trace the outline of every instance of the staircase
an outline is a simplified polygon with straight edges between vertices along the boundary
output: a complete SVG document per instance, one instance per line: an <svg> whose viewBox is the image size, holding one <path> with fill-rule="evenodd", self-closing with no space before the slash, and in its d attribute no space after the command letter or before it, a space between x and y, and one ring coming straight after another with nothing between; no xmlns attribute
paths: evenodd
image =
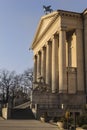
<svg viewBox="0 0 87 130"><path fill-rule="evenodd" d="M16 108L24 108L22 109L27 108L30 106L30 101L29 101L27 102L26 102L17 106L13 107Z"/></svg>
<svg viewBox="0 0 87 130"><path fill-rule="evenodd" d="M11 116L12 119L35 119L34 115L33 115L32 111L29 107L29 102L28 102L26 103L25 103L15 107L15 108L12 109Z"/></svg>

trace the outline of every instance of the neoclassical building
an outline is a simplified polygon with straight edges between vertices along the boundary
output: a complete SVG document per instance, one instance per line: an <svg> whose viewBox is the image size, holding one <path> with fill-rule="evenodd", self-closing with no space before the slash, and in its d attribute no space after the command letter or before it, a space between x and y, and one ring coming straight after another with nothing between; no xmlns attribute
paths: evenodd
<svg viewBox="0 0 87 130"><path fill-rule="evenodd" d="M41 17L34 39L32 45L32 49L34 53L34 80L32 96L32 109L36 116L37 117L39 117L42 113L46 112L49 116L57 116L62 115L68 110L71 114L75 113L79 114L85 111L87 102L87 8L84 12L80 13L61 10L54 11L42 17Z"/></svg>

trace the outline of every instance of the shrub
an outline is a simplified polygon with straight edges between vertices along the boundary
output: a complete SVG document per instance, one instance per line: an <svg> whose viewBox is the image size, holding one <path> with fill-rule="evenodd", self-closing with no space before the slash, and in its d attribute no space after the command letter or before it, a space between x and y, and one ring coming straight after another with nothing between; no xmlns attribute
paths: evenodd
<svg viewBox="0 0 87 130"><path fill-rule="evenodd" d="M78 119L78 121L77 121L79 126L81 126L87 124L87 114L83 114L85 115L81 115Z"/></svg>
<svg viewBox="0 0 87 130"><path fill-rule="evenodd" d="M63 117L59 120L62 122L63 122L65 130L66 128L67 130L67 126L68 128L74 124L73 118L71 117L68 118L68 122L67 119L64 117ZM68 124L67 125L67 123L68 123Z"/></svg>

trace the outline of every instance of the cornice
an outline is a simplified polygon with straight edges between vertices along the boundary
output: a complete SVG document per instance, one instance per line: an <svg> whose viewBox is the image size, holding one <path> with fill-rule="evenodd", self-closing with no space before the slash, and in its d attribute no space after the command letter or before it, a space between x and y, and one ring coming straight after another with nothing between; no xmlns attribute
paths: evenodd
<svg viewBox="0 0 87 130"><path fill-rule="evenodd" d="M58 13L59 12L55 11L54 12L47 14L41 17L41 19L47 19L52 17Z"/></svg>
<svg viewBox="0 0 87 130"><path fill-rule="evenodd" d="M82 15L84 20L87 19L87 8L83 11Z"/></svg>
<svg viewBox="0 0 87 130"><path fill-rule="evenodd" d="M82 14L85 15L87 14L87 7L83 12Z"/></svg>
<svg viewBox="0 0 87 130"><path fill-rule="evenodd" d="M60 16L64 16L77 18L81 18L81 13L74 12L61 10L56 10L59 12Z"/></svg>

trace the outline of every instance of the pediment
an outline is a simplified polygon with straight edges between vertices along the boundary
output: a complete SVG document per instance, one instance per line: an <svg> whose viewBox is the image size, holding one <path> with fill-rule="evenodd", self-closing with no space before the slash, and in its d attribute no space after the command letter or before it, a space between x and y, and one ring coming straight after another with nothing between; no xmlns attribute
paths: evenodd
<svg viewBox="0 0 87 130"><path fill-rule="evenodd" d="M53 20L54 17L53 16L49 18L42 19L40 28L39 29L38 35L37 38L38 39L41 35L43 33Z"/></svg>
<svg viewBox="0 0 87 130"><path fill-rule="evenodd" d="M32 46L41 38L41 35L42 37L53 23L54 20L55 22L55 19L58 13L57 12L53 12L53 13L46 15L41 18L38 26L37 31L35 35L35 36Z"/></svg>
<svg viewBox="0 0 87 130"><path fill-rule="evenodd" d="M87 8L86 8L83 13L83 15L86 15L87 13Z"/></svg>

